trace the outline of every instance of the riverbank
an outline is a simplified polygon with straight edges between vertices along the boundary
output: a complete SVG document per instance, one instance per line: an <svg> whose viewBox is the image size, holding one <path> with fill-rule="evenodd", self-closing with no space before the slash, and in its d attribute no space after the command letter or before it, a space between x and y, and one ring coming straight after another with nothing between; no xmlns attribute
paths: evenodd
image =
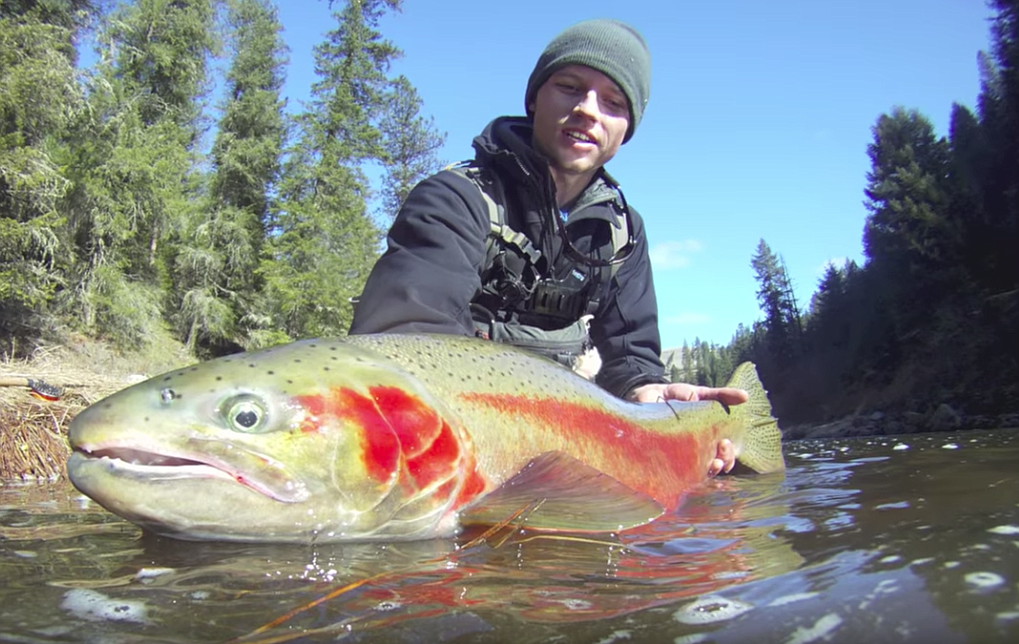
<svg viewBox="0 0 1019 644"><path fill-rule="evenodd" d="M177 344L154 345L145 351L133 352L118 351L101 342L78 337L67 337L63 343L38 346L28 359L0 358L0 429L0 481L18 479L29 481L54 479L62 476L69 451L66 438L69 423L81 410L108 395L151 376L195 361Z"/></svg>
<svg viewBox="0 0 1019 644"><path fill-rule="evenodd" d="M1004 413L996 415L970 415L947 404L942 404L928 413L912 412L886 412L878 411L848 416L824 424L808 423L782 427L784 440L840 438L867 436L904 435L933 432L943 432L982 429L1019 428L1019 412Z"/></svg>

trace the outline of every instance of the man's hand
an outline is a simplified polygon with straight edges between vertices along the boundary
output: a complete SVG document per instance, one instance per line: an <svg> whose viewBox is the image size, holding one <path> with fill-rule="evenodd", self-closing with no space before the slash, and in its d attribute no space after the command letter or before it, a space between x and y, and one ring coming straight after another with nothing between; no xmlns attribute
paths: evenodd
<svg viewBox="0 0 1019 644"><path fill-rule="evenodd" d="M667 384L647 384L632 390L629 399L636 402L663 402L668 400L693 401L715 400L727 405L735 405L747 402L750 397L745 390L734 388L712 388L681 383L671 383ZM718 444L715 458L710 463L708 469L709 478L722 473L727 473L732 470L735 464L735 451L730 439L722 439Z"/></svg>
<svg viewBox="0 0 1019 644"><path fill-rule="evenodd" d="M669 400L692 401L700 401L715 400L727 405L735 405L745 403L750 399L747 392L741 389L728 387L720 388L713 388L682 383L661 384L653 383L639 386L630 393L629 400L636 402L663 402Z"/></svg>

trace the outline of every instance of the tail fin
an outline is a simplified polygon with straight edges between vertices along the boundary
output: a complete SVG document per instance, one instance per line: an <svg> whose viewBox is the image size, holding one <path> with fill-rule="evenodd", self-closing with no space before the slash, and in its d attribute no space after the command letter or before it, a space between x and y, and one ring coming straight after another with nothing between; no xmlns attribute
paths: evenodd
<svg viewBox="0 0 1019 644"><path fill-rule="evenodd" d="M771 405L753 363L745 362L736 368L727 386L741 388L749 393L749 402L731 408L731 414L742 417L746 425L746 433L743 446L737 459L740 463L760 473L765 473L783 470L785 466L781 443L782 435L776 420L772 415Z"/></svg>

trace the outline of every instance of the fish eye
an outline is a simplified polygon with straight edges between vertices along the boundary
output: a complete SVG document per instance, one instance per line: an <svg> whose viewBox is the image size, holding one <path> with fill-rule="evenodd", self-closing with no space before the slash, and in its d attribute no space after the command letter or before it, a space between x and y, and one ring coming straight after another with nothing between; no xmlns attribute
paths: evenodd
<svg viewBox="0 0 1019 644"><path fill-rule="evenodd" d="M267 415L263 406L256 400L250 397L242 397L230 401L225 407L226 411L225 418L228 425L232 430L247 433L255 433L263 430Z"/></svg>

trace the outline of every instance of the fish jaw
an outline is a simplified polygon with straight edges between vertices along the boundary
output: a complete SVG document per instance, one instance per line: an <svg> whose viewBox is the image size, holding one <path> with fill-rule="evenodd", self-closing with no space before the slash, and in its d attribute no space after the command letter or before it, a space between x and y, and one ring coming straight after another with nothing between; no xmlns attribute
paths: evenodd
<svg viewBox="0 0 1019 644"><path fill-rule="evenodd" d="M322 351L335 348L331 342L320 341L222 359L161 376L121 391L85 410L71 423L68 471L73 485L109 510L153 532L182 539L292 542L427 538L449 534L456 530L455 509L485 486L477 474L469 436L415 382L374 355L359 368L355 351L342 345L328 357L342 356L325 377L318 375ZM257 431L237 432L231 421L249 419ZM303 365L301 372L278 378L295 361Z"/></svg>
<svg viewBox="0 0 1019 644"><path fill-rule="evenodd" d="M180 449L173 445L148 444L147 440L136 440L121 446L116 441L105 443L78 442L74 444L73 460L69 465L73 483L78 484L75 477L85 486L88 479L83 473L89 468L98 466L110 476L127 480L155 482L170 482L182 479L213 479L235 482L280 503L298 503L308 500L310 493L303 481L292 476L280 462L240 445L228 445L208 439L191 439L188 443L205 449Z"/></svg>

